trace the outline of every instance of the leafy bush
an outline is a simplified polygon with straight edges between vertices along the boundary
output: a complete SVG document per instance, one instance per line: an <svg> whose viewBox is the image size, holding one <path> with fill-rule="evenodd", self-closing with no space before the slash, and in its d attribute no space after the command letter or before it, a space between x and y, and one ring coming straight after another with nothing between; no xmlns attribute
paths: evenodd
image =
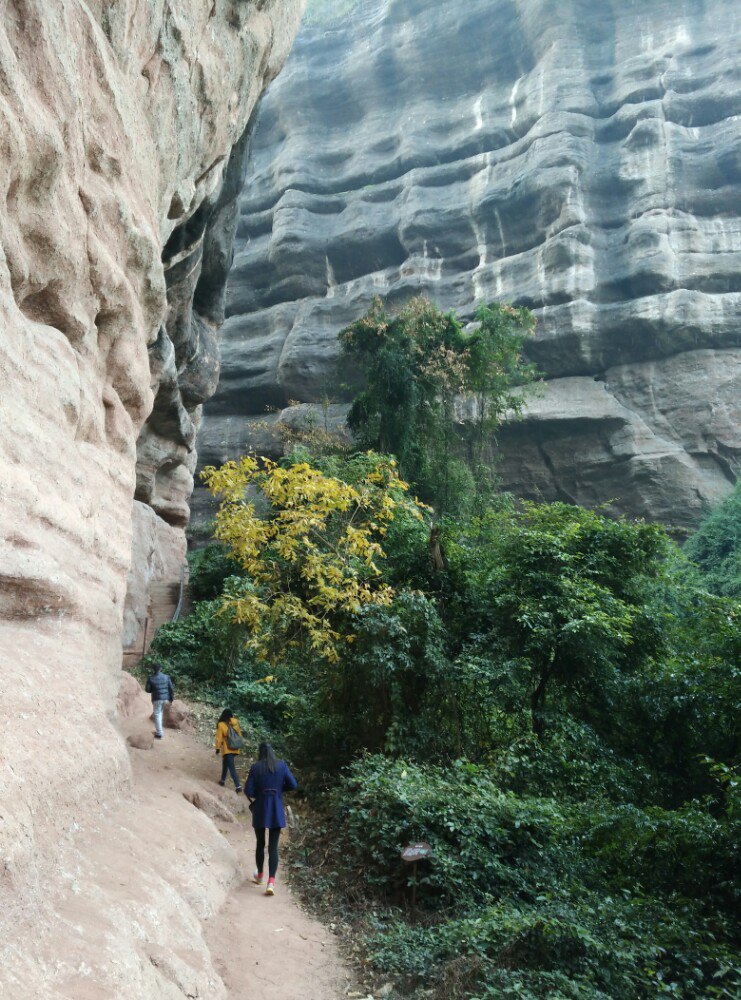
<svg viewBox="0 0 741 1000"><path fill-rule="evenodd" d="M165 662L182 680L199 683L223 683L227 681L242 658L243 652L240 632L229 615L223 613L222 600L200 601L188 616L175 622L165 624L160 627L150 649L150 654Z"/></svg>
<svg viewBox="0 0 741 1000"><path fill-rule="evenodd" d="M483 769L458 760L448 769L428 767L406 761L371 755L356 762L350 768L336 798L335 817L343 832L343 859L362 861L368 883L393 893L409 880L410 874L398 857L403 846L422 839L433 847L434 861L425 863L420 879L422 901L452 903L462 895L471 900L485 902L494 896L531 890L547 873L542 869L533 882L532 861L537 857L540 866L543 861L541 846L551 840L564 818L555 803L542 799L525 800L496 788Z"/></svg>
<svg viewBox="0 0 741 1000"><path fill-rule="evenodd" d="M686 544L685 551L688 557L698 565L707 587L716 594L741 599L741 484L737 484L731 495L713 510Z"/></svg>
<svg viewBox="0 0 741 1000"><path fill-rule="evenodd" d="M225 582L230 577L239 573L239 566L230 556L225 546L219 543L210 542L207 546L188 552L189 576L189 588L192 598L196 601L208 601L219 597L223 592Z"/></svg>
<svg viewBox="0 0 741 1000"><path fill-rule="evenodd" d="M660 573L668 540L660 527L607 518L571 505L526 503L490 511L465 526L447 525L446 542L457 612L465 625L481 634L493 633L510 655L520 657L530 669L529 699L534 732L542 734L545 728L547 695L555 687L576 691L596 709L605 694L605 686L618 666L629 667L652 653L657 632L646 604L647 585Z"/></svg>
<svg viewBox="0 0 741 1000"><path fill-rule="evenodd" d="M519 739L501 740L502 745L490 757L490 774L500 787L522 794L556 795L560 800L568 799L579 803L599 797L610 802L649 802L655 793L656 772L633 756L623 756L604 742L589 725L567 716L557 719L543 738L537 739L525 730Z"/></svg>
<svg viewBox="0 0 741 1000"><path fill-rule="evenodd" d="M713 596L684 583L672 566L672 573L661 583L660 592L647 595L647 606L659 609L653 613L662 623L662 655L647 657L641 669L620 675L620 684L613 684L612 724L604 720L602 734L627 759L641 763L659 777L654 780L654 796L665 805L679 805L688 798L700 798L715 791L712 778L702 758L709 757L728 764L737 759L739 749L737 720L741 695L741 609L737 602Z"/></svg>
<svg viewBox="0 0 741 1000"><path fill-rule="evenodd" d="M433 603L422 594L405 591L397 594L390 606L369 605L359 610L351 619L353 641L340 661L298 658L278 669L291 689L301 693L300 703L291 722L290 737L297 759L331 768L348 761L361 749L394 752L415 745L428 754L436 742L445 743L439 724L444 708L437 696L444 682L447 664L442 645L442 624Z"/></svg>
<svg viewBox="0 0 741 1000"><path fill-rule="evenodd" d="M336 862L349 880L364 872L364 883L389 903L407 893L413 874L398 855L404 845L423 839L433 847L432 860L420 862L418 898L430 917L413 923L394 913L379 924L368 942L370 960L409 985L447 982L445 997L520 995L611 997L674 995L732 997L739 970L733 964L733 874L737 832L731 820L712 816L702 804L693 803L676 812L613 806L598 798L581 803L503 792L485 769L458 761L444 770L377 756L355 762L333 798L332 828L340 832Z"/></svg>
<svg viewBox="0 0 741 1000"><path fill-rule="evenodd" d="M529 997L547 1000L554 998L644 998L665 996L734 998L741 979L733 947L716 939L716 931L722 930L728 938L729 927L721 922L703 926L696 905L673 902L670 907L657 900L630 894L608 896L583 890L566 899L544 894L530 904L505 901L487 906L468 916L454 916L444 922L411 928L399 917L384 923L370 943L369 958L375 965L398 977L412 990L417 983L435 985L434 996L454 1000L493 1000L502 996Z"/></svg>
<svg viewBox="0 0 741 1000"><path fill-rule="evenodd" d="M196 602L192 613L176 622L165 624L159 629L150 649L150 658L164 662L177 679L178 686L216 704L233 704L242 714L255 713L269 726L283 726L291 715L294 699L277 678L265 674L265 666L256 660L247 646L243 632L220 600ZM246 586L244 581L233 577L225 582L226 593L237 593Z"/></svg>

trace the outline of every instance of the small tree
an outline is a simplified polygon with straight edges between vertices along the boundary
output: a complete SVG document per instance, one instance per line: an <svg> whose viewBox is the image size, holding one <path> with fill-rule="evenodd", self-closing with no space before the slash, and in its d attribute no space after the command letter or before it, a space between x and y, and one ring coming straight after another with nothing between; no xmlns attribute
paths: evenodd
<svg viewBox="0 0 741 1000"><path fill-rule="evenodd" d="M597 689L611 669L628 662L630 649L639 638L645 656L652 651L644 606L648 582L660 574L667 543L664 528L639 522L616 521L581 508L560 503L548 504L526 503L496 511L472 524L469 537L450 538L448 548L457 572L468 579L466 588L475 598L480 631L489 628L508 655L524 660L530 671L530 708L534 733L541 735L544 730L546 697L552 685Z"/></svg>
<svg viewBox="0 0 741 1000"><path fill-rule="evenodd" d="M468 333L454 313L443 313L426 299L416 298L395 314L388 313L380 300L376 300L368 314L341 332L340 337L344 358L359 367L366 386L352 405L347 421L363 446L398 456L402 474L414 484L424 499L434 504L440 513L450 512L464 499L471 500L491 464L492 455L486 455L496 430L507 411L519 412L523 405L522 386L533 379L535 370L522 359L522 347L535 322L529 311L505 305L482 307L476 315L477 326Z"/></svg>
<svg viewBox="0 0 741 1000"><path fill-rule="evenodd" d="M422 508L406 496L407 486L399 477L393 460L369 454L365 470L352 485L325 474L304 462L285 468L267 460L248 457L202 472L207 487L222 502L216 517L215 537L226 544L234 560L241 566L249 578L240 593L223 598L234 619L250 631L252 647L259 657L273 661L286 646L305 644L331 662L339 660L341 643L354 641L348 618L367 605L390 605L395 591L383 581L379 564L385 557L381 542L396 512L401 509L421 520Z"/></svg>
<svg viewBox="0 0 741 1000"><path fill-rule="evenodd" d="M523 348L535 325L535 318L529 310L498 303L478 308L475 318L477 325L467 338L465 392L471 396L475 404L474 414L468 426L468 436L471 462L481 465L487 457L487 444L496 437L496 432L507 413L520 414L524 403L523 387L537 377L536 368L523 359Z"/></svg>

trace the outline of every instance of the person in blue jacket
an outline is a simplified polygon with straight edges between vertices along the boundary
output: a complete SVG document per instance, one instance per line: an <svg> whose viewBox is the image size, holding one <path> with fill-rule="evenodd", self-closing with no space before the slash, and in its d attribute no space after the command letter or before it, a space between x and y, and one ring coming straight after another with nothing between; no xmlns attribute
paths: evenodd
<svg viewBox="0 0 741 1000"><path fill-rule="evenodd" d="M275 878L278 866L278 847L281 830L287 826L282 796L283 792L296 790L297 783L286 763L276 758L272 747L267 741L259 745L258 760L251 767L245 787L245 793L249 800L252 813L252 823L257 838L256 855L256 869L252 878L255 883L262 884L264 875L265 835L268 830L268 879L265 895L273 896L275 889Z"/></svg>

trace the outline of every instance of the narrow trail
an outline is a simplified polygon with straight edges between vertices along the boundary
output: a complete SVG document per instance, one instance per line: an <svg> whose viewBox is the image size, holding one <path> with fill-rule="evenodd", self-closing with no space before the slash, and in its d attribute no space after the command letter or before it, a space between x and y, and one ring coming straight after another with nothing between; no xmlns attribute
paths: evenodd
<svg viewBox="0 0 741 1000"><path fill-rule="evenodd" d="M215 819L214 823L238 857L239 876L219 913L205 922L205 937L214 966L224 980L230 998L237 1000L340 1000L347 994L351 977L340 956L333 936L323 924L305 912L284 880L285 870L279 869L277 891L274 897L265 896L263 887L256 886L251 880L254 864L255 839L244 795L236 795L233 786L221 789L217 784L222 760L194 736L182 731L165 730L165 736L148 751L131 750L137 794L163 797L199 789L211 794L236 815L236 823ZM249 759L243 754L239 772L245 772ZM142 730L142 719L127 727ZM284 830L282 848L290 833Z"/></svg>

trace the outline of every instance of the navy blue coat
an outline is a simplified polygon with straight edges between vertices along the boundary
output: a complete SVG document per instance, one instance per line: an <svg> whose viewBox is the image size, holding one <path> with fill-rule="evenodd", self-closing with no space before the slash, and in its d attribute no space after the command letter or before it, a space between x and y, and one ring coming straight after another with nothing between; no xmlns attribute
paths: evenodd
<svg viewBox="0 0 741 1000"><path fill-rule="evenodd" d="M278 759L275 771L271 773L264 762L256 762L251 766L245 787L245 794L251 799L255 799L252 811L252 824L255 829L266 829L283 828L287 825L282 797L283 791L294 791L297 787L296 780L285 762Z"/></svg>

